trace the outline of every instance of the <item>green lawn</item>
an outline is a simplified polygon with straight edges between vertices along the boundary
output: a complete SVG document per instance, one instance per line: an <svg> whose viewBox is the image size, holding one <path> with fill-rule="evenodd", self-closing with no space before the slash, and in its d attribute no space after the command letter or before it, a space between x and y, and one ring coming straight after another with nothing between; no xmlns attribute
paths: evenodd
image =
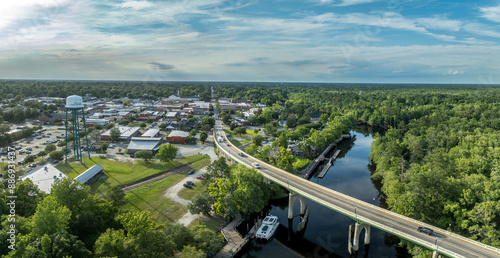
<svg viewBox="0 0 500 258"><path fill-rule="evenodd" d="M192 199L195 195L203 193L208 191L207 181L203 180L201 180L201 181L197 183L191 188L185 188L181 189L178 193L178 196L184 199L188 200L192 200Z"/></svg>
<svg viewBox="0 0 500 258"><path fill-rule="evenodd" d="M226 136L241 137L252 137L259 134L260 133L254 133L254 131L252 130L247 130L247 134L239 135L234 134L230 129L223 129L223 130L226 134Z"/></svg>
<svg viewBox="0 0 500 258"><path fill-rule="evenodd" d="M185 174L179 174L135 189L128 192L125 197L126 204L121 208L126 211L149 211L156 220L161 223L174 223L184 215L188 211L185 206L174 201L165 196L164 196L167 189L185 178Z"/></svg>
<svg viewBox="0 0 500 258"><path fill-rule="evenodd" d="M204 225L209 229L215 232L216 232L223 228L222 227L226 224L222 218L216 217L211 217L207 218L199 218L195 220L190 224L189 223L189 227L192 227L196 225Z"/></svg>
<svg viewBox="0 0 500 258"><path fill-rule="evenodd" d="M56 166L60 170L70 178L74 178L95 164L101 165L104 169L105 179L98 179L91 185L91 189L95 191L99 194L104 194L113 187L124 184L131 183L143 178L189 162L190 162L194 165L209 159L208 156L195 154L197 155L186 156L168 163L158 163L154 161L147 161L137 160L126 162L97 157L93 157L92 160L85 158L85 166L77 162L66 163L62 163Z"/></svg>

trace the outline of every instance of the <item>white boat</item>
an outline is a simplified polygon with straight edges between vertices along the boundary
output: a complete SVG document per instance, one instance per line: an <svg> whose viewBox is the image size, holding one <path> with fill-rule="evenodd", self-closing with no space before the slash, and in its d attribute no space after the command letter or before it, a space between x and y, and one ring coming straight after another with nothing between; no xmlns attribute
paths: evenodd
<svg viewBox="0 0 500 258"><path fill-rule="evenodd" d="M256 237L259 239L263 239L267 240L271 238L276 231L279 225L278 218L277 216L267 215L264 219L261 226L259 228L256 233Z"/></svg>

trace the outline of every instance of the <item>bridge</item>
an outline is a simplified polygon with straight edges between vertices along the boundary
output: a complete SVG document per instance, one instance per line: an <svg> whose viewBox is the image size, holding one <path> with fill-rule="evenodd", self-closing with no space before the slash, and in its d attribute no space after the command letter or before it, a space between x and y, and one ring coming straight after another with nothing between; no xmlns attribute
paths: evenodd
<svg viewBox="0 0 500 258"><path fill-rule="evenodd" d="M234 162L243 164L250 167L257 162L260 166L259 170L266 179L276 183L286 188L291 192L289 200L289 219L293 214L293 203L299 198L302 214L305 210L305 198L312 200L349 217L356 221L354 232L354 242L352 247L356 252L359 248L359 234L365 228L365 235L364 244L369 244L370 238L370 227L372 226L405 239L434 251L432 257L437 257L441 254L453 257L500 257L500 249L495 248L453 233L370 204L309 181L256 159L249 155L241 156L237 155L241 151L228 141L223 131L220 119L216 119L216 124L214 130L216 138L223 137L224 142L215 141L219 154ZM417 227L426 227L432 229L435 233L428 235L417 231Z"/></svg>

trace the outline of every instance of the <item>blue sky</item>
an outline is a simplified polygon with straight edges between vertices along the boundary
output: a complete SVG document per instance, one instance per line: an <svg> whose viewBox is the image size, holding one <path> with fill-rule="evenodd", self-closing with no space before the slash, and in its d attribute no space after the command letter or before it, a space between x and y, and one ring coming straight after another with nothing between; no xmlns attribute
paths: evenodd
<svg viewBox="0 0 500 258"><path fill-rule="evenodd" d="M500 1L462 1L370 0L193 0L145 1L101 0L18 0L0 2L0 79L63 79L167 81L255 81L393 83L464 83L483 84L500 83Z"/></svg>

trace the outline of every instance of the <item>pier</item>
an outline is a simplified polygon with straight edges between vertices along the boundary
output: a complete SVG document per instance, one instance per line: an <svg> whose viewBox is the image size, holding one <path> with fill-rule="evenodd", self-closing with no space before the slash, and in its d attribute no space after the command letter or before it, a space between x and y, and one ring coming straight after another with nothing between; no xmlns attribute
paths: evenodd
<svg viewBox="0 0 500 258"><path fill-rule="evenodd" d="M224 227L221 231L225 238L227 242L225 246L217 253L215 257L219 258L228 257L234 257L241 249L241 248L247 244L249 240L249 236L243 238L240 234L235 228L244 221L238 214L237 218Z"/></svg>
<svg viewBox="0 0 500 258"><path fill-rule="evenodd" d="M318 177L319 178L323 178L333 164L333 162L337 157L341 151L340 150L336 150L336 151L332 157L332 159L331 157L325 166L324 166Z"/></svg>

